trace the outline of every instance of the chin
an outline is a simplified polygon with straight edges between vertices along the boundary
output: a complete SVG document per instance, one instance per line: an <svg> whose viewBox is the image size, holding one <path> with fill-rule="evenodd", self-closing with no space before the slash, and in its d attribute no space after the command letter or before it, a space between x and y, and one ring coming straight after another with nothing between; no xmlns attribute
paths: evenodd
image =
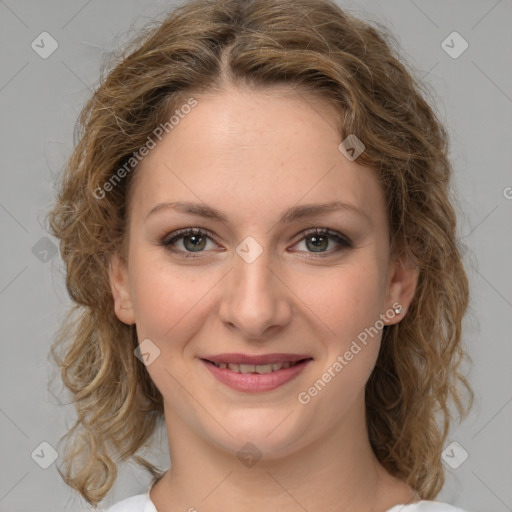
<svg viewBox="0 0 512 512"><path fill-rule="evenodd" d="M298 449L305 443L304 433L297 426L291 410L279 408L274 410L264 409L244 409L225 417L222 426L227 430L221 429L211 433L210 441L219 447L239 457L243 457L245 451L256 458L273 459L278 459L286 456Z"/></svg>

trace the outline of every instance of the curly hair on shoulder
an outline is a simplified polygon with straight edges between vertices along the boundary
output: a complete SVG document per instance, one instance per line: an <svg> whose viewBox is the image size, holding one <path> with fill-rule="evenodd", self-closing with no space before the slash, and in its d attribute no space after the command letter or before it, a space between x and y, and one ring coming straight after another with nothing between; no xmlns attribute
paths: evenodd
<svg viewBox="0 0 512 512"><path fill-rule="evenodd" d="M383 467L415 489L422 499L433 499L445 483L441 454L453 416L449 406L454 403L459 419L466 416L474 400L473 392L459 365L466 359L471 360L462 345L461 324L468 304L469 288L456 231L456 218L450 190L452 170L448 155L448 134L425 98L429 92L399 55L396 41L385 27L367 22L345 12L332 0L195 0L181 4L160 21L149 24L117 54L78 118L74 150L64 169L55 203L48 215L50 231L60 242L60 253L65 265L67 290L74 304L58 332L51 351L76 409L77 421L64 437L69 441L59 474L91 504L97 505L115 484L118 463L132 458L157 478L164 472L136 453L149 442L163 415L163 400L146 369L133 354L138 345L135 327L122 324L115 314L108 274L110 257L117 251L125 254L126 200L138 168L127 170L126 165L169 116L193 94L222 91L227 82L257 88L287 84L304 96L313 95L327 100L340 115L340 142L353 133L367 146L357 162L373 168L385 194L391 238L395 250L406 251L419 270L417 289L407 314L401 322L385 327L377 363L366 387L366 413L371 445Z"/></svg>

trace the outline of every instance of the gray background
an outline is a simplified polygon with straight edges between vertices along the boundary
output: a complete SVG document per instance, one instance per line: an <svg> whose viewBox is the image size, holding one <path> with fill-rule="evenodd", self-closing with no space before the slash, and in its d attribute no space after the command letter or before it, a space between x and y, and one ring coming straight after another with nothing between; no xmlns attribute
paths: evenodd
<svg viewBox="0 0 512 512"><path fill-rule="evenodd" d="M53 184L73 146L72 133L77 114L98 80L101 60L154 15L161 15L174 4L170 1L72 0L30 1L0 0L0 140L2 145L0 201L1 250L0 287L1 340L0 405L0 512L29 511L76 511L89 509L80 497L63 483L53 463L45 470L39 465L52 451L43 442L56 448L58 440L73 422L73 406L67 405L58 378L48 385L54 372L47 360L48 349L69 302L63 283L62 265L51 237L44 230L44 215L53 198ZM385 1L338 1L344 7L366 19L379 21L391 28L401 44L404 54L435 92L436 108L451 133L451 153L456 174L454 183L459 197L460 235L467 246L466 259L472 290L471 308L465 320L465 341L474 363L469 375L476 394L476 403L470 418L459 426L454 424L447 442L449 456L456 461L467 451L468 457L456 470L447 464L447 482L438 499L472 511L512 511L512 450L510 440L512 420L511 344L512 314L512 277L510 272L512 195L512 66L512 4L511 0L453 1L400 0ZM116 486L102 507L145 490L150 476L132 464L122 466ZM56 52L43 60L30 45L45 30L59 43ZM455 30L468 42L469 48L456 59L449 56L441 43ZM154 450L148 454L160 467L168 466L167 441L162 429L157 436ZM450 43L457 51L460 42Z"/></svg>

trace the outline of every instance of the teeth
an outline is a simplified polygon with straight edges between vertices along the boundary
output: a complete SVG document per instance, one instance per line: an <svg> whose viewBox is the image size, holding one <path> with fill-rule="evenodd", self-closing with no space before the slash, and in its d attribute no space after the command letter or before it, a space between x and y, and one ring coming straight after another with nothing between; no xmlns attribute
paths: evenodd
<svg viewBox="0 0 512 512"><path fill-rule="evenodd" d="M282 363L273 363L261 365L246 364L218 363L212 363L216 366L220 368L227 368L232 371L238 373L247 374L252 373L265 374L280 370L288 368L297 363L287 362Z"/></svg>

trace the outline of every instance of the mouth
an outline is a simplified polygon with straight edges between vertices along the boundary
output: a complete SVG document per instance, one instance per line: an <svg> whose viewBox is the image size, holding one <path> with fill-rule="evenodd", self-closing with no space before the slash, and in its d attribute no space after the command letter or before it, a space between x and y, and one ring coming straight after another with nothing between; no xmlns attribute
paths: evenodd
<svg viewBox="0 0 512 512"><path fill-rule="evenodd" d="M217 367L217 368L228 369L233 372L237 373L246 374L256 373L257 374L267 374L289 368L297 365L312 358L306 358L298 361L292 361L280 362L265 364L242 364L221 362L219 363L204 359L203 360Z"/></svg>
<svg viewBox="0 0 512 512"><path fill-rule="evenodd" d="M306 368L313 358L307 355L289 354L270 354L263 356L248 356L237 354L226 354L207 358L200 358L211 374L220 382L237 391L248 392L259 392L270 391L281 386L295 378Z"/></svg>

